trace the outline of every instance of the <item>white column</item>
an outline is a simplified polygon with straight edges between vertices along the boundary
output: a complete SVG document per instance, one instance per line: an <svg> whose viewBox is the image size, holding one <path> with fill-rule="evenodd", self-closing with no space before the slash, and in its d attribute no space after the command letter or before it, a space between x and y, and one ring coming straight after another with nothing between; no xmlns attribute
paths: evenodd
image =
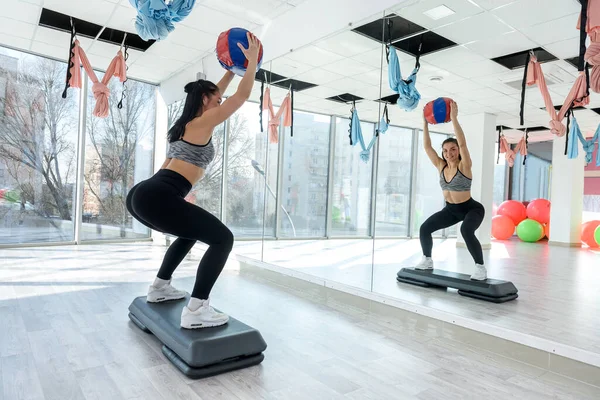
<svg viewBox="0 0 600 400"><path fill-rule="evenodd" d="M552 165L550 201L551 201L550 232L549 244L554 245L572 247L581 247L580 232L582 220L584 177L585 154L578 140L579 153L577 158L569 159L564 153L566 136L554 138L553 142Z"/></svg>
<svg viewBox="0 0 600 400"><path fill-rule="evenodd" d="M496 116L488 113L483 113L465 116L461 117L459 112L459 121L464 131L472 162L472 170L473 178L471 192L473 199L481 203L485 208L485 215L484 220L475 234L481 244L483 249L489 249L491 246L491 228L493 197L495 154L495 149L497 136L496 125ZM460 227L459 225L457 240L457 246L462 248L466 246L463 238L460 233Z"/></svg>
<svg viewBox="0 0 600 400"><path fill-rule="evenodd" d="M155 128L154 151L154 164L153 169L154 173L160 169L166 158L167 144L166 136L168 127L168 112L167 105L160 91L161 90L156 90L156 115ZM151 232L151 236L154 242L159 245L163 245L168 244L166 236L159 232L152 230Z"/></svg>

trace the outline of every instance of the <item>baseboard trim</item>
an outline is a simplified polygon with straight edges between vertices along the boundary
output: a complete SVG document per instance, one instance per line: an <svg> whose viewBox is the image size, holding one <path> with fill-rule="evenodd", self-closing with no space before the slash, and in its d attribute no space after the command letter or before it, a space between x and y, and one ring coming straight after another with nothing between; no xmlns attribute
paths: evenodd
<svg viewBox="0 0 600 400"><path fill-rule="evenodd" d="M284 287L300 297L312 300L318 298L327 302L331 306L346 309L358 309L364 312L394 316L401 319L416 319L435 326L441 337L449 338L473 347L507 358L595 386L600 387L600 355L577 348L530 335L491 325L485 322L467 318L428 307L396 299L392 297L330 281L301 272L238 255L237 258L240 264L240 274L259 278L277 286Z"/></svg>
<svg viewBox="0 0 600 400"><path fill-rule="evenodd" d="M552 246L561 247L567 247L571 248L582 247L582 246L581 242L562 242L552 241L548 241L548 245Z"/></svg>

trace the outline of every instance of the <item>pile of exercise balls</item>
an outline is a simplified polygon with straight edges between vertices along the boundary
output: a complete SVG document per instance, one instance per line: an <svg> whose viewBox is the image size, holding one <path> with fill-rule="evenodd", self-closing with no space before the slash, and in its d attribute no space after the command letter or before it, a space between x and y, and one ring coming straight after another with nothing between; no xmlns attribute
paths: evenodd
<svg viewBox="0 0 600 400"><path fill-rule="evenodd" d="M545 237L549 237L550 207L550 202L545 199L536 199L525 203L514 200L508 200L502 203L498 208L495 215L492 219L492 236L498 240L506 240L513 236L516 228L517 237L525 242L536 242Z"/></svg>
<svg viewBox="0 0 600 400"><path fill-rule="evenodd" d="M581 240L583 243L591 248L596 248L600 247L600 220L591 220L593 221L588 221L582 224L581 235Z"/></svg>
<svg viewBox="0 0 600 400"><path fill-rule="evenodd" d="M536 199L528 202L521 202L514 200L505 201L496 208L494 207L494 216L492 219L492 236L497 240L506 240L510 238L515 234L515 229L518 238L525 242L537 242L545 237L550 238L550 211L551 205L549 201L545 199ZM600 247L600 220L592 220L582 224L581 229L581 242L591 248L596 248Z"/></svg>

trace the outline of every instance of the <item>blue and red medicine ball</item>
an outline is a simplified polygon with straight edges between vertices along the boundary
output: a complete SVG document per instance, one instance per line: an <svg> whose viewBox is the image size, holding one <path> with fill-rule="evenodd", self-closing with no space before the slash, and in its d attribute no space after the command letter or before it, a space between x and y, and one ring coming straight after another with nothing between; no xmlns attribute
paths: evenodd
<svg viewBox="0 0 600 400"><path fill-rule="evenodd" d="M248 30L241 28L233 28L221 33L218 38L216 47L218 60L224 68L231 71L237 75L243 76L248 65L248 61L242 51L237 44L241 43L244 48L248 48L248 40L247 36ZM260 68L263 56L263 47L261 42L260 45L258 60L258 69Z"/></svg>
<svg viewBox="0 0 600 400"><path fill-rule="evenodd" d="M424 114L425 118L429 124L437 124L449 122L451 118L450 116L452 99L445 97L441 97L427 103L424 108Z"/></svg>

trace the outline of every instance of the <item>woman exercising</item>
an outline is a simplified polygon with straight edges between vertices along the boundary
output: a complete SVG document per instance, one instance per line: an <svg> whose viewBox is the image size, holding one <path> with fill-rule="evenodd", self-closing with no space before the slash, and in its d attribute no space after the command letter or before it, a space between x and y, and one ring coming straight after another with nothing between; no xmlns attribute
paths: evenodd
<svg viewBox="0 0 600 400"><path fill-rule="evenodd" d="M487 280L487 272L484 265L482 247L475 235L476 231L482 222L485 212L483 205L472 198L470 192L472 180L471 161L464 133L457 119L458 111L457 103L451 101L451 117L456 137L446 139L442 145L442 157L441 159L431 145L427 121L424 118L423 139L424 148L431 161L441 174L439 180L446 203L443 209L429 217L420 227L420 240L423 253L423 259L416 267L416 269L425 270L433 269L433 262L431 255L433 245L432 233L438 230L449 227L461 221L461 233L465 241L467 248L475 262L475 271L471 276L472 280Z"/></svg>
<svg viewBox="0 0 600 400"><path fill-rule="evenodd" d="M127 208L133 217L151 229L179 237L168 248L154 283L150 286L147 296L147 302L159 302L184 298L187 293L171 286L171 275L198 240L210 246L200 261L194 286L189 303L182 309L181 326L188 329L219 326L228 323L229 316L216 312L209 304L209 295L228 258L234 242L233 234L220 220L205 210L184 200L194 184L202 178L209 163L213 160L215 153L212 141L213 130L236 112L250 96L256 73L260 43L255 36L248 33L248 49L237 43L248 61L247 69L235 93L221 104L221 97L235 75L228 71L217 85L205 80L190 82L184 87L187 94L182 115L168 132L169 147L166 160L159 171L148 179L139 183L132 188L127 197Z"/></svg>

